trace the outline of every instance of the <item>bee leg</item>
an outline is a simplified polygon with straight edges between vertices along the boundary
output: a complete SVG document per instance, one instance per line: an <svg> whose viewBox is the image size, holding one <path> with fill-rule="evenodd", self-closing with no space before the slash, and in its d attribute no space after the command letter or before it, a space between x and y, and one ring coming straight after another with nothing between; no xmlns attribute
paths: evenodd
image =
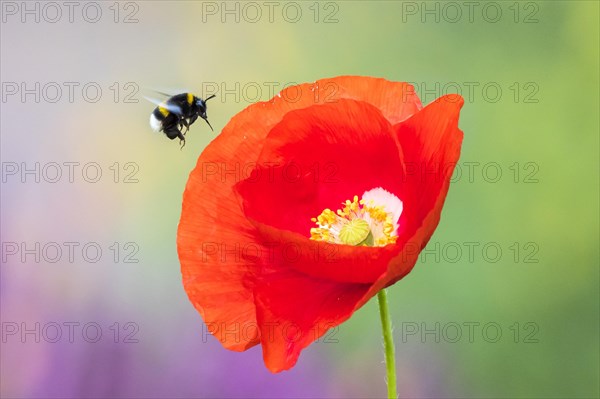
<svg viewBox="0 0 600 399"><path fill-rule="evenodd" d="M166 134L168 138L172 140L179 137L181 145L181 150L185 145L185 139L184 135L180 129L178 124L174 124L164 129L164 133Z"/></svg>
<svg viewBox="0 0 600 399"><path fill-rule="evenodd" d="M185 127L186 129L184 133L183 131L183 135L185 135L189 129L189 127L190 123L185 119L182 119L182 121L180 123L181 128Z"/></svg>

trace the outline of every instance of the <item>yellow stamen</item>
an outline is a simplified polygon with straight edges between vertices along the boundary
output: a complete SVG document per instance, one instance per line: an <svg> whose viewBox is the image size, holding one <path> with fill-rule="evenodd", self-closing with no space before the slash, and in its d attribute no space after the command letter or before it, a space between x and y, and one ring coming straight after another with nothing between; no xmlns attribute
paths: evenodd
<svg viewBox="0 0 600 399"><path fill-rule="evenodd" d="M335 211L327 208L320 215L310 220L318 226L310 229L310 239L314 240L340 244L353 245L382 246L396 243L397 238L396 227L391 215L382 205L375 205L371 199L369 203L355 195L352 200L342 201L342 208Z"/></svg>

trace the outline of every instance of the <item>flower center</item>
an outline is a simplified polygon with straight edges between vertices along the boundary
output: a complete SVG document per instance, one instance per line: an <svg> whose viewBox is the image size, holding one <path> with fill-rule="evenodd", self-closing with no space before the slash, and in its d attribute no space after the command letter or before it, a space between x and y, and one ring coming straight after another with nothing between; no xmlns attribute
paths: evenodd
<svg viewBox="0 0 600 399"><path fill-rule="evenodd" d="M343 203L344 207L335 212L326 208L318 217L310 219L319 226L310 229L311 239L319 241L357 246L383 246L395 243L397 239L398 221L402 212L402 202L398 197L381 188L375 188L364 193L360 201L356 195L352 201L347 200Z"/></svg>
<svg viewBox="0 0 600 399"><path fill-rule="evenodd" d="M345 244L352 245L358 245L366 241L369 236L372 238L372 233L371 233L369 224L363 219L357 219L359 218L350 220L345 224L341 227L339 235L340 240Z"/></svg>

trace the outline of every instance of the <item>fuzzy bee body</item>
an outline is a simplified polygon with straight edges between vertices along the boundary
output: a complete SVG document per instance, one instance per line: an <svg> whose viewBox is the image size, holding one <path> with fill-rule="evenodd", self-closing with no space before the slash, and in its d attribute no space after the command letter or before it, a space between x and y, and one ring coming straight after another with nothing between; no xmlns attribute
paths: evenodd
<svg viewBox="0 0 600 399"><path fill-rule="evenodd" d="M182 144L182 148L185 144L185 135L191 126L199 117L205 120L212 131L212 127L207 119L206 110L207 110L206 101L216 96L212 95L205 100L190 93L181 93L173 96L164 101L159 103L151 99L151 101L157 103L157 107L153 111L150 116L150 125L153 130L158 132L162 131L171 140L178 138Z"/></svg>

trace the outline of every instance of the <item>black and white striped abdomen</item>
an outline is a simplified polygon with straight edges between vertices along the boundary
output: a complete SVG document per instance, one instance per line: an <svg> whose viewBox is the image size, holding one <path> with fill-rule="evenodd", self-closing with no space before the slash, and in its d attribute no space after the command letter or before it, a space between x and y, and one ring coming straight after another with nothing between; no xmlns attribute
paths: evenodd
<svg viewBox="0 0 600 399"><path fill-rule="evenodd" d="M156 132L157 132L161 131L162 127L162 122L164 121L165 117L159 108L160 107L156 107L150 116L149 122L152 129Z"/></svg>

